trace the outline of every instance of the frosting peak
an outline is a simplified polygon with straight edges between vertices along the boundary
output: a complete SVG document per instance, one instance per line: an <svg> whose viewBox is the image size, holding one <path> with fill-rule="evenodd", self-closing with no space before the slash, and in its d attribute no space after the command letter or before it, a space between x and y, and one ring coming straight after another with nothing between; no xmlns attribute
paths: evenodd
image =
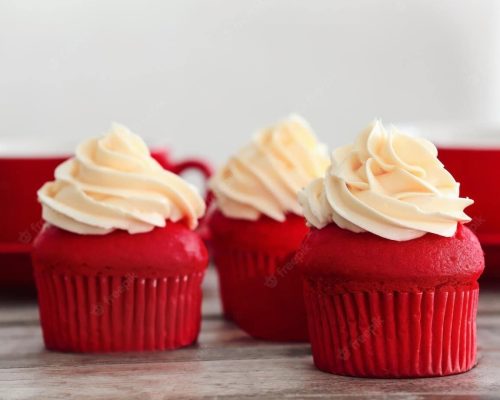
<svg viewBox="0 0 500 400"><path fill-rule="evenodd" d="M297 192L313 179L322 175L329 163L324 147L319 143L306 122L298 116L293 116L257 133L249 144L243 148L220 169L210 181L210 187L215 195L218 207L226 217L250 220L257 220L262 214L278 221L284 221L288 212L302 216L302 210L297 199Z"/></svg>
<svg viewBox="0 0 500 400"><path fill-rule="evenodd" d="M175 174L165 170L151 155L143 140L123 126L113 123L111 130L102 137L86 140L77 147L75 156L59 165L55 171L55 181L46 183L38 192L38 198L42 205L44 219L53 225L65 230L80 234L106 234L116 229L126 230L131 234L151 231L155 227L165 227L167 218L175 222L183 219L192 230L197 226L198 220L204 213L206 206L194 187Z"/></svg>
<svg viewBox="0 0 500 400"><path fill-rule="evenodd" d="M459 198L459 185L438 159L436 147L427 140L407 135L392 127L388 133L379 121L375 121L364 130L353 144L338 148L332 153L332 164L324 177L315 180L304 190L299 193L299 200L304 210L304 214L309 223L317 228L321 228L332 222L343 228L356 232L368 231L384 238L400 241L410 240L422 236L428 232L447 237L455 235L458 222L469 222L470 218L462 211L474 202L469 198Z"/></svg>

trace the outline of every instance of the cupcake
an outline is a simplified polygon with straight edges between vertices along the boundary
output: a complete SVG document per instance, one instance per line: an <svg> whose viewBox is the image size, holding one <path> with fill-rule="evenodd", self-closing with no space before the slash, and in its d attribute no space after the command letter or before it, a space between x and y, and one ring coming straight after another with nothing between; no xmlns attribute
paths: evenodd
<svg viewBox="0 0 500 400"><path fill-rule="evenodd" d="M388 133L378 120L361 133L354 144L333 151L331 166L323 177L312 182L298 196L311 229L301 246L295 260L303 274L309 330L314 362L319 369L335 374L362 377L384 377L389 378L441 376L464 372L472 368L476 361L476 315L479 289L477 280L484 268L483 252L475 235L464 224L471 219L462 211L474 201L459 197L459 185L438 160L436 147L426 140L409 136L393 128Z"/></svg>
<svg viewBox="0 0 500 400"><path fill-rule="evenodd" d="M101 137L88 140L79 145L74 157L59 165L55 171L55 180L47 183L37 192L42 206L45 225L34 243L33 258L35 279L38 291L41 324L46 347L51 350L81 352L139 351L173 349L196 342L200 327L201 299L201 284L208 261L207 251L202 241L194 231L205 210L205 205L195 188L176 175L165 170L153 159L141 138L121 126L114 125L110 132Z"/></svg>
<svg viewBox="0 0 500 400"><path fill-rule="evenodd" d="M231 319L251 336L262 339L281 341L307 341L307 324L299 271L292 267L291 259L308 230L297 197L297 192L312 180L323 174L329 162L323 147L318 142L305 121L295 115L281 122L256 134L251 143L242 149L219 170L209 183L216 200L215 211L210 215L209 222L212 238L213 257L218 271L223 308L226 316Z"/></svg>

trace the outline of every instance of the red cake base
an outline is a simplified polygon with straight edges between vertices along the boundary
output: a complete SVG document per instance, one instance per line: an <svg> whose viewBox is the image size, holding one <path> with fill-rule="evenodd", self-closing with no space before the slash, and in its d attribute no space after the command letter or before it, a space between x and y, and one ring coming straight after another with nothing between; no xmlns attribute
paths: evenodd
<svg viewBox="0 0 500 400"><path fill-rule="evenodd" d="M307 232L304 219L295 215L289 215L284 223L277 222L266 217L262 217L254 222L227 218L217 211L210 219L214 260L218 271L221 295L225 315L250 335L256 338L275 341L306 341L308 337L307 325L300 273L291 260L301 241Z"/></svg>
<svg viewBox="0 0 500 400"><path fill-rule="evenodd" d="M166 228L156 229L149 233L134 235L121 231L102 236L89 236L77 235L52 227L46 227L35 242L34 259L35 279L38 291L41 323L46 347L51 350L81 352L113 352L158 350L173 349L191 344L196 341L199 332L201 317L201 284L208 259L206 249L199 237L181 224L169 223Z"/></svg>
<svg viewBox="0 0 500 400"><path fill-rule="evenodd" d="M318 369L335 374L362 377L392 378L442 376L464 372L472 368L476 361L476 316L479 290L477 280L484 267L484 259L477 239L471 231L461 225L453 238L445 238L429 234L411 241L397 242L384 239L368 233L356 234L332 225L320 230L313 229L303 243L300 268L304 273L304 288L310 336L314 361Z"/></svg>

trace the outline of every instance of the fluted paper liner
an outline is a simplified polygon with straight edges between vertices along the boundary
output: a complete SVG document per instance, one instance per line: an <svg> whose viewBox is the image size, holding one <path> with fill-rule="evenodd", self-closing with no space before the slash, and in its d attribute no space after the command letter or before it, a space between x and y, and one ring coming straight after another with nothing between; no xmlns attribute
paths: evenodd
<svg viewBox="0 0 500 400"><path fill-rule="evenodd" d="M56 273L36 269L35 277L39 295L40 316L45 344L48 349L62 351L85 352L143 351L173 349L191 344L196 341L200 329L201 311L201 285L204 273L198 272L192 274L154 278L145 278L131 274L123 276L90 276Z"/></svg>
<svg viewBox="0 0 500 400"><path fill-rule="evenodd" d="M306 279L304 285L310 337L314 361L319 369L335 374L362 377L418 377L451 375L467 371L476 364L476 316L479 290L477 284L461 287L445 287L422 291L369 291L349 292L344 289L330 286L322 280Z"/></svg>
<svg viewBox="0 0 500 400"><path fill-rule="evenodd" d="M299 272L291 260L292 254L275 254L256 251L249 251L234 249L229 249L222 243L214 243L214 259L218 271L222 303L225 315L252 336L263 339L282 341L307 341L307 323L300 276Z"/></svg>

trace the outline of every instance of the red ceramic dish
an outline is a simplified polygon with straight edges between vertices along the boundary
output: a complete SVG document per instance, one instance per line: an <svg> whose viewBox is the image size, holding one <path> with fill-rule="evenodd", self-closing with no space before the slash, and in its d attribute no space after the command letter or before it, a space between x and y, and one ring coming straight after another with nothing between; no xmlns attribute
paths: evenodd
<svg viewBox="0 0 500 400"><path fill-rule="evenodd" d="M289 213L285 222L281 223L264 216L257 221L251 221L227 218L220 211L216 211L209 221L211 232L211 242L214 260L219 276L221 296L225 315L249 334L256 338L277 341L307 341L307 324L299 271L291 264L291 259L308 230L304 218Z"/></svg>
<svg viewBox="0 0 500 400"><path fill-rule="evenodd" d="M437 145L440 159L448 170L460 184L460 191L462 196L468 196L476 202L464 211L474 219L467 226L477 234L485 253L486 265L485 273L482 278L500 278L500 214L497 209L500 192L500 126L486 122L480 123L467 123L434 122L426 123L407 124L405 130L428 138Z"/></svg>
<svg viewBox="0 0 500 400"><path fill-rule="evenodd" d="M320 230L312 229L302 244L297 262L304 274L304 288L314 363L319 369L336 374L364 377L410 377L443 376L467 371L476 364L476 314L479 289L477 281L484 268L483 254L478 240L469 229L460 225L455 236L449 239L428 233L420 238L404 242L391 241L369 233L354 233L331 224Z"/></svg>
<svg viewBox="0 0 500 400"><path fill-rule="evenodd" d="M43 222L41 218L41 208L37 201L36 192L44 183L53 179L54 169L70 155L62 155L49 157L0 157L0 221L2 221L0 232L0 288L30 288L34 286L29 255L32 247L32 242L43 226ZM179 174L189 169L197 169L207 180L211 174L212 170L209 164L201 160L195 159L188 159L177 162L172 161L166 148L152 151L152 156L165 168Z"/></svg>
<svg viewBox="0 0 500 400"><path fill-rule="evenodd" d="M485 277L491 277L500 278L500 214L499 210L500 188L500 148L468 148L439 146L439 157L447 169L461 184L461 195L474 199L475 203L465 210L474 220L467 226L476 233L485 251L486 264Z"/></svg>
<svg viewBox="0 0 500 400"><path fill-rule="evenodd" d="M199 332L201 313L201 284L208 261L207 249L199 236L180 223L169 222L165 228L156 228L150 233L131 235L124 231L116 231L106 235L78 235L50 226L44 228L34 243L33 262L40 308L40 316L45 344L48 349L62 351L87 352L142 351L172 349L189 345L196 341Z"/></svg>

